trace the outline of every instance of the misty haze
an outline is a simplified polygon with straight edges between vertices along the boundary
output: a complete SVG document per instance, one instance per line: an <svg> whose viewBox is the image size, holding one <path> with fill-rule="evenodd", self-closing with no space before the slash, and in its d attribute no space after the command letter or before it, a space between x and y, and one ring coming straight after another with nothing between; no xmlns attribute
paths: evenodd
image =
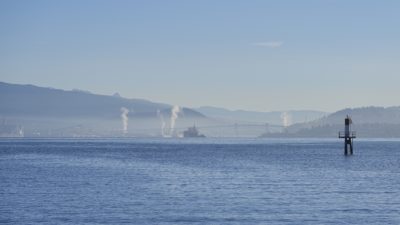
<svg viewBox="0 0 400 225"><path fill-rule="evenodd" d="M216 224L400 224L400 102L400 63L400 1L312 0L296 1L260 0L212 1L62 0L1 0L0 8L0 224Z"/></svg>

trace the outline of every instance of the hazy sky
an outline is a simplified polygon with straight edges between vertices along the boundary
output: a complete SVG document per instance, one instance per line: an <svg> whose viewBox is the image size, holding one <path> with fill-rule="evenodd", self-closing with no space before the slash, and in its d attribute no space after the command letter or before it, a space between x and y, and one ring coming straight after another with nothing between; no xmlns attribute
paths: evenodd
<svg viewBox="0 0 400 225"><path fill-rule="evenodd" d="M0 0L0 81L68 89L76 88L103 94L119 92L123 97L148 99L154 101L193 107L208 105L227 107L231 109L268 110L309 109L332 111L342 108L374 105L387 106L400 104L400 1L348 1L323 0L317 1L294 0L258 1L205 0L159 1L145 0L141 1L95 0L36 1Z"/></svg>

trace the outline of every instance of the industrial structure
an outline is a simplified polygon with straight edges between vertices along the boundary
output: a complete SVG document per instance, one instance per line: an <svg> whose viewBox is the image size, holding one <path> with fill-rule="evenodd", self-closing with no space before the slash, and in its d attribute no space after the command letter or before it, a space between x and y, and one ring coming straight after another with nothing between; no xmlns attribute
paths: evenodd
<svg viewBox="0 0 400 225"><path fill-rule="evenodd" d="M344 154L347 155L353 155L353 139L356 138L356 133L355 131L351 131L351 126L352 122L351 118L347 115L345 119L345 127L344 132L339 132L339 138L343 138L344 140Z"/></svg>
<svg viewBox="0 0 400 225"><path fill-rule="evenodd" d="M187 138L190 137L205 137L205 135L201 134L199 134L198 130L194 124L193 127L189 127L188 129L183 132L183 137Z"/></svg>

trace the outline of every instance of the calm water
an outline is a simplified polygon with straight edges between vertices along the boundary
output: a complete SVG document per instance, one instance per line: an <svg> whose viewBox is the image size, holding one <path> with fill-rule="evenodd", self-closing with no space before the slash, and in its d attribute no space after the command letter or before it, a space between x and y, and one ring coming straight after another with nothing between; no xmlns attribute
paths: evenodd
<svg viewBox="0 0 400 225"><path fill-rule="evenodd" d="M7 224L205 224L400 224L400 140L355 140L355 156L343 157L343 143L339 140L232 140L227 139L171 140L154 139L142 140L113 139L105 140L38 140L0 139L0 223Z"/></svg>

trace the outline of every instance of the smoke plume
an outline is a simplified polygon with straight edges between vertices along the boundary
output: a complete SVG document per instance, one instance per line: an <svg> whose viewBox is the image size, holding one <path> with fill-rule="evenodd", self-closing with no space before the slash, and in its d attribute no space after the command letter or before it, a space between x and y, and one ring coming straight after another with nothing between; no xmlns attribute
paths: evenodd
<svg viewBox="0 0 400 225"><path fill-rule="evenodd" d="M290 114L286 112L282 112L281 115L282 123L284 127L287 127L291 125L291 118Z"/></svg>
<svg viewBox="0 0 400 225"><path fill-rule="evenodd" d="M166 124L164 118L164 117L160 110L158 108L157 112L157 116L159 117L161 124L161 136L164 137L165 137L165 128Z"/></svg>
<svg viewBox="0 0 400 225"><path fill-rule="evenodd" d="M180 111L180 107L178 106L173 106L171 110L170 127L170 134L172 137L175 127L175 123L178 118L178 114Z"/></svg>
<svg viewBox="0 0 400 225"><path fill-rule="evenodd" d="M121 117L123 128L123 133L126 134L127 134L128 130L128 116L129 110L127 108L123 107L121 107Z"/></svg>

